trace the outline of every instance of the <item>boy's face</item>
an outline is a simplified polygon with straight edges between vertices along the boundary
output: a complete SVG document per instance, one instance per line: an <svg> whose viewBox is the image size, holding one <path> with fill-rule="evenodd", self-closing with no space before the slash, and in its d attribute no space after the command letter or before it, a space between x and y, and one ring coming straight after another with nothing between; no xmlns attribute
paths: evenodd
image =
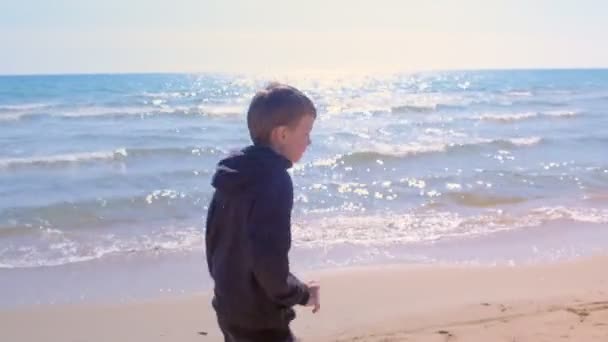
<svg viewBox="0 0 608 342"><path fill-rule="evenodd" d="M312 130L315 119L313 115L308 114L303 116L296 125L291 127L285 126L277 127L273 133L275 142L273 145L277 151L293 163L298 162L302 157L306 149L311 143L310 134Z"/></svg>

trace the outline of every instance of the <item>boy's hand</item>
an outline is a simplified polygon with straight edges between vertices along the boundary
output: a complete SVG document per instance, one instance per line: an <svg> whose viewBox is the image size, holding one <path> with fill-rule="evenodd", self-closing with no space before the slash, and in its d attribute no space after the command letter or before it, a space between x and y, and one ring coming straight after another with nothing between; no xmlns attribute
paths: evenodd
<svg viewBox="0 0 608 342"><path fill-rule="evenodd" d="M307 284L309 291L310 296L308 302L306 306L312 306L313 308L312 312L315 313L319 311L320 309L320 286L317 282L313 281Z"/></svg>

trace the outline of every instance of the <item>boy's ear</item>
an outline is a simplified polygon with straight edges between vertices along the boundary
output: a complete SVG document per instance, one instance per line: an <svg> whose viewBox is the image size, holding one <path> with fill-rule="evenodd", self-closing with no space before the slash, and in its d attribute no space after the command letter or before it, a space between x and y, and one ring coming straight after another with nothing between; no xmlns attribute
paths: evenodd
<svg viewBox="0 0 608 342"><path fill-rule="evenodd" d="M286 139L287 135L287 126L277 126L274 131L276 132L276 138L277 140L282 142Z"/></svg>
<svg viewBox="0 0 608 342"><path fill-rule="evenodd" d="M271 141L280 143L284 141L286 137L287 133L287 131L286 133L287 127L285 126L279 126L272 129L271 134Z"/></svg>

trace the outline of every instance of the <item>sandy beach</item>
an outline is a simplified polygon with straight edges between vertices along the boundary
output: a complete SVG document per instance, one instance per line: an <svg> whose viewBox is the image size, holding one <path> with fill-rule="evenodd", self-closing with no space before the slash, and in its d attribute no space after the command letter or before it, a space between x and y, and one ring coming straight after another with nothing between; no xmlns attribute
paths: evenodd
<svg viewBox="0 0 608 342"><path fill-rule="evenodd" d="M541 341L608 341L608 257L599 256L589 259L544 265L511 267L391 266L349 269L306 274L303 278L320 280L322 284L322 311L315 315L303 308L299 309L299 316L293 327L298 336L307 341L504 341L512 342ZM95 304L44 306L0 312L0 341L15 342L43 341L214 341L221 340L209 302L209 293L200 295L124 304Z"/></svg>
<svg viewBox="0 0 608 342"><path fill-rule="evenodd" d="M232 296L229 306L265 306L248 270L270 274L284 270L283 253L288 250L289 268L303 283L320 282L321 309L296 306L297 317L290 326L299 342L608 342L608 43L608 1L178 1L5 1L0 2L0 69L0 342L224 342L212 304L213 282L209 269ZM270 276L262 287L269 291L280 286Z"/></svg>

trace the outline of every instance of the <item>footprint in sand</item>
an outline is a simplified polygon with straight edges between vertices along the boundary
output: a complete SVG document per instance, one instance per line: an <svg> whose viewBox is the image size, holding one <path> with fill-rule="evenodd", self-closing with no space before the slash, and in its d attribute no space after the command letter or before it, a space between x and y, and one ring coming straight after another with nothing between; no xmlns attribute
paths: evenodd
<svg viewBox="0 0 608 342"><path fill-rule="evenodd" d="M449 341L454 335L448 331L446 330L441 330L437 331L438 334L446 336L445 337L445 341Z"/></svg>
<svg viewBox="0 0 608 342"><path fill-rule="evenodd" d="M576 307L567 307L565 310L568 312L578 315L581 323L582 322L594 311L599 311L608 310L608 301L598 301L594 302L591 302L577 305Z"/></svg>
<svg viewBox="0 0 608 342"><path fill-rule="evenodd" d="M500 311L503 312L507 311L510 308L502 304L498 304ZM485 302L484 302L479 305L486 306L491 306L492 304Z"/></svg>

